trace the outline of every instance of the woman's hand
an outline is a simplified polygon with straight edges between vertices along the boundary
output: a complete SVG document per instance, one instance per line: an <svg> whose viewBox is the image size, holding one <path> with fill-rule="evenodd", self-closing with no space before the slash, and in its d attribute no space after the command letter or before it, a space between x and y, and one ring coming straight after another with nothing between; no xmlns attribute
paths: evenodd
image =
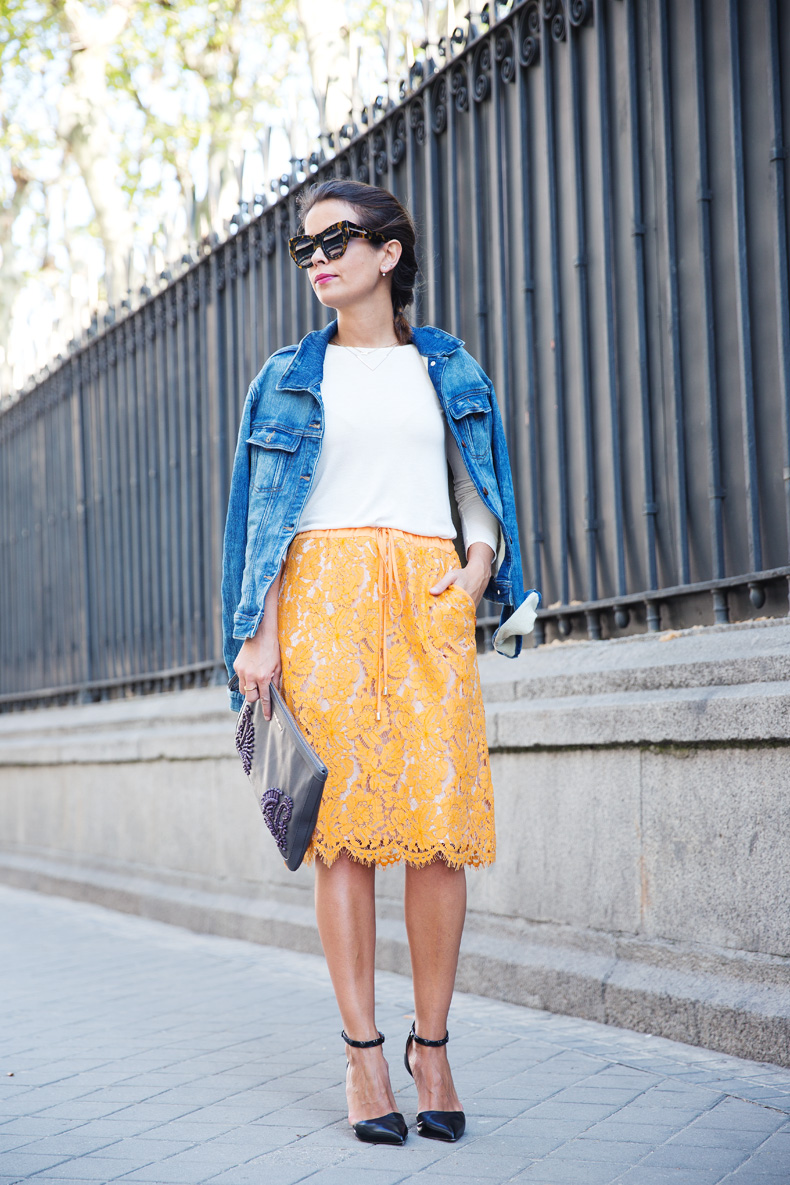
<svg viewBox="0 0 790 1185"><path fill-rule="evenodd" d="M480 542L470 544L467 553L467 565L463 568L454 568L449 571L433 586L429 589L430 593L438 596L455 582L471 596L476 607L479 605L491 576L491 568L494 558L494 552L488 544Z"/></svg>
<svg viewBox="0 0 790 1185"><path fill-rule="evenodd" d="M278 638L261 627L255 637L245 640L234 663L234 669L239 678L239 689L250 704L261 698L264 716L267 721L271 718L271 700L268 683L273 682L278 691L282 691L282 673L280 651Z"/></svg>
<svg viewBox="0 0 790 1185"><path fill-rule="evenodd" d="M271 719L271 699L268 683L273 682L278 691L282 692L282 672L278 633L278 604L283 565L269 588L264 603L264 615L255 635L245 640L233 665L239 680L239 690L250 704L261 698L264 717L267 721Z"/></svg>

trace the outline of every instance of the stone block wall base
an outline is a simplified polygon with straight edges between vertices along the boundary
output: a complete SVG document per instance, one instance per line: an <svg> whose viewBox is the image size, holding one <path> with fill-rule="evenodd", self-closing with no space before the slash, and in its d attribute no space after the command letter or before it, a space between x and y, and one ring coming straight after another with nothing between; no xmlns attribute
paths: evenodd
<svg viewBox="0 0 790 1185"><path fill-rule="evenodd" d="M568 642L525 651L513 662L491 654L480 658L496 815L497 862L468 876L469 910L457 981L462 990L703 1045L743 1057L790 1065L790 625L785 619L593 642ZM11 884L80 898L186 927L309 952L320 952L313 911L311 869L290 874L261 822L260 812L238 759L225 689L215 687L0 715L0 878ZM409 961L402 919L403 868L393 866L377 873L379 966L408 974Z"/></svg>
<svg viewBox="0 0 790 1185"><path fill-rule="evenodd" d="M493 920L490 915L471 913L467 920L456 982L457 990L645 1032L751 1059L790 1066L790 999L785 985L786 960L733 952L704 950L652 940L613 939L608 935L574 931L565 926L541 926ZM191 885L169 884L158 876L149 879L137 873L56 861L42 855L0 854L0 880L9 885L85 901L198 931L311 953L322 953L312 906ZM384 917L378 920L377 967L410 975L408 944L402 919L390 916L384 896Z"/></svg>

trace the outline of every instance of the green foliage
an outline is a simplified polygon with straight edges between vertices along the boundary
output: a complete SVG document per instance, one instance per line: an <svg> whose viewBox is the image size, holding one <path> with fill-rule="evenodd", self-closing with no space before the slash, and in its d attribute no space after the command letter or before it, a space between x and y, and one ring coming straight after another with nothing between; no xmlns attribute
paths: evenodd
<svg viewBox="0 0 790 1185"><path fill-rule="evenodd" d="M0 0L0 253L15 254L14 273L22 284L47 260L47 283L52 283L52 248L47 187L58 181L66 197L71 241L99 236L99 221L89 202L64 121L64 97L72 131L84 151L90 144L90 119L81 125L81 103L88 108L97 98L79 91L88 75L75 67L80 46L75 28L91 48L90 37L113 10L126 12L126 24L99 62L102 112L109 111L110 153L117 181L112 200L124 205L136 230L136 249L142 259L152 242L163 242L173 231L173 214L181 208L190 221L189 234L200 235L216 223L219 190L233 191L242 154L265 139L266 130L277 124L308 131L300 102L312 103L308 63L295 0L210 0L206 3L180 3L176 0L69 0L13 0ZM384 90L384 58L391 29L397 30L398 70L405 74L404 33L420 44L423 6L412 0L346 0L347 21L380 83L366 101ZM209 193L196 192L195 176L209 181ZM12 285L6 284L0 305L7 304ZM65 248L56 258L68 260Z"/></svg>

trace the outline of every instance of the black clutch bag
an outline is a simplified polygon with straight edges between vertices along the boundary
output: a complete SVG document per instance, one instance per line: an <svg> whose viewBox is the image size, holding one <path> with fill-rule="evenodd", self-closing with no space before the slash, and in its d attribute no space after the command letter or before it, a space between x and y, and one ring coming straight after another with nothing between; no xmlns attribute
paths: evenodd
<svg viewBox="0 0 790 1185"><path fill-rule="evenodd" d="M272 713L270 721L265 720L260 699L243 705L239 713L236 731L236 746L266 823L289 869L294 871L299 868L314 831L328 770L303 736L296 721L274 685L269 683ZM239 689L238 676L234 675L227 685L233 690Z"/></svg>

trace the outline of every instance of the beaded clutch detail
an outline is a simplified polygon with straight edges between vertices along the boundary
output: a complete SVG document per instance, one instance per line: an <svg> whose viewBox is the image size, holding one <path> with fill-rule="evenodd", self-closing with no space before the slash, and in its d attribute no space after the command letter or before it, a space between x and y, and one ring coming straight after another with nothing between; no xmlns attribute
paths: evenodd
<svg viewBox="0 0 790 1185"><path fill-rule="evenodd" d="M301 864L314 830L328 770L303 736L295 719L274 685L269 683L273 716L268 722L264 717L260 699L243 705L238 716L236 731L236 746L245 773L250 781L264 821L289 869L295 871ZM228 684L232 690L238 690L238 678L235 674Z"/></svg>

